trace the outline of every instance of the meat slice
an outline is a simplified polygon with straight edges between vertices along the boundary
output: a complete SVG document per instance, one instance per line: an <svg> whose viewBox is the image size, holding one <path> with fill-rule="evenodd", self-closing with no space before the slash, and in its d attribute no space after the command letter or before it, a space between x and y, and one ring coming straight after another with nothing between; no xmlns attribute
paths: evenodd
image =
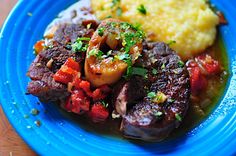
<svg viewBox="0 0 236 156"><path fill-rule="evenodd" d="M86 20L81 22L83 23L81 24L65 24L59 25L59 26L56 31L53 38L56 41L64 45L75 42L78 37L91 37L93 34L97 26L97 22L93 20ZM92 26L88 27L86 26L90 24Z"/></svg>
<svg viewBox="0 0 236 156"><path fill-rule="evenodd" d="M150 141L158 141L162 140L167 137L170 132L177 127L178 127L182 119L185 115L188 108L189 103L190 89L189 76L186 68L178 55L165 44L163 43L153 43L143 42L143 50L142 57L138 60L138 64L148 69L148 76L149 92L160 92L164 94L167 98L164 103L158 103L154 102L151 98L146 96L142 101L137 103L124 117L121 126L122 131L126 137ZM157 72L153 72L154 68Z"/></svg>
<svg viewBox="0 0 236 156"><path fill-rule="evenodd" d="M136 103L144 98L146 94L146 90L144 89L145 83L143 78L139 76L132 76L129 81L123 80L120 81L113 89L113 93L112 102L115 108L116 112L123 116L126 114L127 109L131 108Z"/></svg>
<svg viewBox="0 0 236 156"><path fill-rule="evenodd" d="M32 81L27 86L28 93L38 97L41 101L46 103L51 102L64 102L70 94L67 90L67 86L60 83L55 82L53 78L54 73L57 72L69 57L73 57L77 62L83 64L84 60L83 54L79 53L73 53L67 45L69 42L72 43L79 37L83 37L88 35L85 26L76 24L61 24L55 33L53 41L52 40L53 45L44 50L37 55L35 59L30 66L27 74ZM92 31L94 29L88 29Z"/></svg>
<svg viewBox="0 0 236 156"><path fill-rule="evenodd" d="M31 79L32 80L28 85L27 89L29 93L35 96L39 97L40 101L45 102L53 102L64 101L65 99L69 94L67 91L67 86L60 83L55 82L53 78L54 73L55 73L66 60L67 58L72 57L76 57L76 55L71 53L70 51L66 49L62 46L58 44L54 46L56 47L42 51L39 55L38 54L34 61L31 65L29 69L27 74ZM51 59L52 60L51 64L49 67L48 63Z"/></svg>

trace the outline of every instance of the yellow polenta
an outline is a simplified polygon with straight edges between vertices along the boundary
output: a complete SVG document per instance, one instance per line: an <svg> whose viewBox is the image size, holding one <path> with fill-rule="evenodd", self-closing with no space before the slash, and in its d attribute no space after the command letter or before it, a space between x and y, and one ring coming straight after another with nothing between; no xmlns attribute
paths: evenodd
<svg viewBox="0 0 236 156"><path fill-rule="evenodd" d="M219 19L209 7L207 3L203 0L121 0L116 4L112 3L112 0L91 0L91 5L94 12L98 19L103 19L109 16L123 20L132 23L137 23L141 24L143 29L150 38L155 41L164 41L162 42L176 41L176 43L171 45L172 48L177 51L179 55L186 59L194 55L203 51L208 47L213 44L216 36L216 26L219 22ZM145 15L141 13L136 9L143 4L146 9L147 14ZM122 12L121 16L118 16L117 11L118 6L121 8Z"/></svg>

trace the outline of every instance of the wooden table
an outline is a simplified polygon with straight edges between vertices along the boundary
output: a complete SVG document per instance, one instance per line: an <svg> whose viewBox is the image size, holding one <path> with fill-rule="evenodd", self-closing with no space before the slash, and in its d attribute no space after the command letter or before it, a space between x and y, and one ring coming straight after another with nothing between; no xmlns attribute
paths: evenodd
<svg viewBox="0 0 236 156"><path fill-rule="evenodd" d="M0 156L34 156L36 155L24 142L14 130L8 121L4 114L0 104ZM17 1L18 0L0 0L0 27L1 27L6 17L11 9Z"/></svg>

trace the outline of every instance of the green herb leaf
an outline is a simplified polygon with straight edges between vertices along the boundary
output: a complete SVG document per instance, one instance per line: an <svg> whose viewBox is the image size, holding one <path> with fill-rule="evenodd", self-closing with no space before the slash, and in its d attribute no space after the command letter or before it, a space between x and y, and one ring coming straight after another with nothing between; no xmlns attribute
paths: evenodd
<svg viewBox="0 0 236 156"><path fill-rule="evenodd" d="M114 7L120 3L120 0L112 0L112 4L111 7Z"/></svg>
<svg viewBox="0 0 236 156"><path fill-rule="evenodd" d="M104 27L100 27L98 30L98 35L102 37L104 34L105 27L104 29Z"/></svg>
<svg viewBox="0 0 236 156"><path fill-rule="evenodd" d="M95 49L92 49L92 50L88 52L88 58L91 56L95 56L96 58L101 59L101 58L103 54L103 52L99 50Z"/></svg>
<svg viewBox="0 0 236 156"><path fill-rule="evenodd" d="M164 62L161 67L161 69L165 69L166 67Z"/></svg>
<svg viewBox="0 0 236 156"><path fill-rule="evenodd" d="M90 38L84 37L80 37L82 38L77 38L76 42L83 41L90 41Z"/></svg>
<svg viewBox="0 0 236 156"><path fill-rule="evenodd" d="M122 11L121 7L118 7L116 10L116 15L120 17L122 15Z"/></svg>
<svg viewBox="0 0 236 156"><path fill-rule="evenodd" d="M157 112L156 112L153 114L157 117L159 117L163 115L163 113L159 111Z"/></svg>
<svg viewBox="0 0 236 156"><path fill-rule="evenodd" d="M147 75L147 69L138 67L132 67L132 75L138 75L144 77Z"/></svg>
<svg viewBox="0 0 236 156"><path fill-rule="evenodd" d="M88 47L88 44L84 43L84 41L88 41L86 42L90 41L90 38L84 37L80 37L82 38L77 38L76 42L75 42L71 45L73 53L74 52L86 52Z"/></svg>
<svg viewBox="0 0 236 156"><path fill-rule="evenodd" d="M147 11L144 5L142 3L137 9L141 14L146 15L147 13Z"/></svg>
<svg viewBox="0 0 236 156"><path fill-rule="evenodd" d="M167 45L170 46L176 43L176 41L174 40L172 40L168 42Z"/></svg>
<svg viewBox="0 0 236 156"><path fill-rule="evenodd" d="M147 94L148 98L152 99L156 97L156 93L154 92L150 92Z"/></svg>
<svg viewBox="0 0 236 156"><path fill-rule="evenodd" d="M39 114L39 110L38 110L34 108L32 109L31 110L31 114L35 116Z"/></svg>
<svg viewBox="0 0 236 156"><path fill-rule="evenodd" d="M110 105L104 101L101 101L102 105L106 108Z"/></svg>
<svg viewBox="0 0 236 156"><path fill-rule="evenodd" d="M175 117L178 121L182 121L182 117L177 113L176 112Z"/></svg>
<svg viewBox="0 0 236 156"><path fill-rule="evenodd" d="M185 64L184 63L184 62L180 60L179 62L178 60L178 66L181 68L183 68Z"/></svg>
<svg viewBox="0 0 236 156"><path fill-rule="evenodd" d="M158 72L154 67L152 70L152 72L155 76Z"/></svg>

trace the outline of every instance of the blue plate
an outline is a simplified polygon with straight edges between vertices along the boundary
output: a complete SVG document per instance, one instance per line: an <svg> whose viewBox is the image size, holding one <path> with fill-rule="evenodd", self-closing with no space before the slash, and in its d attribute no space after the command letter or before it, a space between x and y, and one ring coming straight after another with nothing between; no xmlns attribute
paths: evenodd
<svg viewBox="0 0 236 156"><path fill-rule="evenodd" d="M233 155L236 151L236 55L236 0L214 0L212 1L219 9L223 11L230 25L220 27L220 32L225 44L227 50L231 74L224 94L220 102L211 115L202 123L195 128L190 132L179 138L159 143L147 144L137 144L110 136L96 134L88 132L69 118L56 107L52 105L37 105L38 100L34 96L25 96L26 87L29 80L26 76L27 69L34 58L32 51L33 44L38 40L42 38L45 28L57 15L60 11L77 1L73 0L45 0L41 1L33 0L21 0L16 6L7 19L0 35L0 60L1 64L0 71L0 96L2 106L7 117L18 133L39 155L100 155L104 154L109 155L161 155L165 154L172 155L209 155L213 154L222 155ZM36 108L40 110L40 114L36 116L29 115L32 108ZM42 123L41 127L37 127L33 122L39 119ZM31 116L28 118L23 118L27 115ZM46 109L47 113L43 113Z"/></svg>

